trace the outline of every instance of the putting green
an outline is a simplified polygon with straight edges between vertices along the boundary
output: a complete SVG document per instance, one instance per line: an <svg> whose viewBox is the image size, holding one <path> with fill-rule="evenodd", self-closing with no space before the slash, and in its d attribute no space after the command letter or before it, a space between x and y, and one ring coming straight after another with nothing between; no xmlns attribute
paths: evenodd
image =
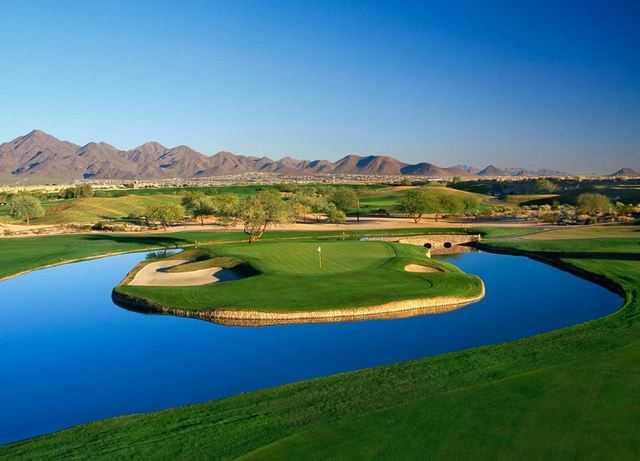
<svg viewBox="0 0 640 461"><path fill-rule="evenodd" d="M479 278L464 273L452 265L428 259L421 247L384 242L336 241L307 241L303 242L265 242L254 244L236 244L218 245L199 249L210 257L228 257L244 261L254 269L257 275L229 282L190 287L160 287L120 285L115 289L116 295L137 300L152 306L190 311L212 311L225 310L279 313L323 311L378 306L388 303L411 300L446 300L437 305L453 305L476 299L483 294L483 285ZM405 272L405 265L416 264L437 268L434 272Z"/></svg>

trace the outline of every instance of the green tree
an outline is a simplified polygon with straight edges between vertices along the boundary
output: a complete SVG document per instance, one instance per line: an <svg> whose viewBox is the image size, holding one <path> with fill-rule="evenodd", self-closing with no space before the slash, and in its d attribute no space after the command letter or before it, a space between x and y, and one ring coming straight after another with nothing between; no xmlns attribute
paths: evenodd
<svg viewBox="0 0 640 461"><path fill-rule="evenodd" d="M223 193L210 196L215 210L215 215L221 219L225 223L235 220L241 205L240 197L236 194L232 193Z"/></svg>
<svg viewBox="0 0 640 461"><path fill-rule="evenodd" d="M315 195L306 189L298 189L292 195L289 201L295 219L304 221L309 214L312 213L315 200Z"/></svg>
<svg viewBox="0 0 640 461"><path fill-rule="evenodd" d="M346 216L345 212L337 207L334 203L330 203L327 208L326 212L327 218L328 223L344 223L346 220Z"/></svg>
<svg viewBox="0 0 640 461"><path fill-rule="evenodd" d="M147 208L145 215L149 221L158 222L165 228L170 225L183 220L185 215L185 210L183 206L179 204L167 204L165 205L157 205Z"/></svg>
<svg viewBox="0 0 640 461"><path fill-rule="evenodd" d="M40 202L36 197L26 194L19 194L12 197L9 201L9 215L15 218L26 221L28 226L30 223L31 219L41 217L45 215L45 211Z"/></svg>
<svg viewBox="0 0 640 461"><path fill-rule="evenodd" d="M188 210L191 208L194 202L197 198L199 196L204 194L201 193L188 191L190 192L187 192L182 196L181 203L184 208Z"/></svg>
<svg viewBox="0 0 640 461"><path fill-rule="evenodd" d="M237 217L243 224L243 231L249 236L249 243L252 243L260 239L269 226L282 223L291 222L293 215L291 207L282 198L279 192L275 190L267 190L258 192L255 196L251 196L244 199L239 207Z"/></svg>
<svg viewBox="0 0 640 461"><path fill-rule="evenodd" d="M297 217L303 217L310 213L316 214L316 221L320 221L322 214L326 213L327 208L329 203L327 199L327 192L330 192L328 188L319 189L312 187L306 187L308 188L299 189L291 198L290 202Z"/></svg>
<svg viewBox="0 0 640 461"><path fill-rule="evenodd" d="M76 192L74 187L70 187L62 190L59 194L60 198L65 199L72 199L76 197Z"/></svg>
<svg viewBox="0 0 640 461"><path fill-rule="evenodd" d="M469 213L478 213L480 208L480 200L474 196L468 196L463 199L464 203L464 212Z"/></svg>
<svg viewBox="0 0 640 461"><path fill-rule="evenodd" d="M89 184L80 184L75 186L75 194L76 198L86 198L93 197L94 195L94 191L91 185Z"/></svg>
<svg viewBox="0 0 640 461"><path fill-rule="evenodd" d="M332 193L329 200L335 205L337 209L345 213L350 209L356 209L357 220L359 223L360 213L360 200L357 191L348 187L337 187Z"/></svg>
<svg viewBox="0 0 640 461"><path fill-rule="evenodd" d="M201 224L204 225L204 218L207 216L213 216L217 211L215 202L208 196L202 193L192 193L184 196L182 200L182 204L191 214L195 218L200 218Z"/></svg>
<svg viewBox="0 0 640 461"><path fill-rule="evenodd" d="M594 216L611 212L613 208L613 206L609 198L604 195L596 193L583 193L578 196L577 201L577 208L579 213Z"/></svg>
<svg viewBox="0 0 640 461"><path fill-rule="evenodd" d="M549 179L543 178L544 179L539 179L535 181L534 186L535 192L539 194L550 194L555 192L558 190L558 186L553 182Z"/></svg>
<svg viewBox="0 0 640 461"><path fill-rule="evenodd" d="M420 188L421 189L412 189L407 191L400 201L400 209L410 217L417 224L424 214L428 212L429 202L428 195L424 189Z"/></svg>
<svg viewBox="0 0 640 461"><path fill-rule="evenodd" d="M75 186L67 188L63 190L59 193L59 196L64 199L84 198L93 197L94 193L93 187L89 184L79 184Z"/></svg>
<svg viewBox="0 0 640 461"><path fill-rule="evenodd" d="M438 196L439 202L437 206L439 212L451 214L459 214L463 213L466 209L465 200L461 197L457 195L453 194L445 193Z"/></svg>

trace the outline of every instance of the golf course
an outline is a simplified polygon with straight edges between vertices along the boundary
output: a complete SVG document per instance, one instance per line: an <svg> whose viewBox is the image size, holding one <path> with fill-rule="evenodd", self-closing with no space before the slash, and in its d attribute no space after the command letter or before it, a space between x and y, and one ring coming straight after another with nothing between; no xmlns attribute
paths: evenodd
<svg viewBox="0 0 640 461"><path fill-rule="evenodd" d="M504 457L546 458L560 449L567 457L633 459L639 455L634 430L640 423L635 394L637 383L633 372L638 356L640 261L640 244L637 226L598 226L590 234L586 229L544 232L475 229L486 236L481 245L484 251L532 256L536 267L550 267L546 276L578 280L566 270L589 280L581 291L597 282L623 297L612 303L614 313L583 323L515 340L402 362L251 392L228 398L156 412L116 417L0 447L1 459L95 458L280 459L293 456L308 459L394 459L418 452L444 459L494 459ZM13 255L5 276L47 265L106 254L155 248L186 248L185 252L167 257L187 260L169 271L200 270L214 266L248 264L256 273L242 279L190 287L117 286L142 298L194 310L224 307L255 309L257 305L276 311L332 308L350 305L368 305L372 298L389 300L426 295L477 293L479 279L454 267L455 261L427 260L422 248L384 242L331 239L331 234L272 232L259 244L241 243L241 236L231 233L181 233L147 236L71 236L2 240L3 255ZM531 298L534 311L536 294L543 293L541 281L531 277ZM38 258L23 250L36 244L52 254ZM412 264L437 268L437 272L406 272L405 267ZM278 297L259 293L261 288L283 284ZM150 320L133 312L126 314L147 324ZM458 312L480 312L482 304ZM324 259L320 268L317 249L320 245ZM493 265L513 256L497 256ZM456 312L432 317L445 320ZM465 444L453 443L465 433ZM539 298L539 310L543 313L545 301ZM175 318L177 322L206 322ZM139 266L158 260L156 255ZM402 325L389 320L381 325ZM18 257L10 249L22 248ZM551 306L552 312L561 314L561 309ZM377 322L359 322L366 327ZM79 240L88 242L79 249Z"/></svg>
<svg viewBox="0 0 640 461"><path fill-rule="evenodd" d="M6 109L0 112L0 461L640 461L640 26L640 1L475 2L385 1L8 1L2 2L0 94Z"/></svg>
<svg viewBox="0 0 640 461"><path fill-rule="evenodd" d="M180 264L173 266L165 276L182 279L189 269L206 277L214 276L206 271L205 264L215 268L229 266L249 276L239 280L184 286L137 286L128 282L133 277L137 279L150 263L146 262L135 268L115 290L114 296L126 303L159 308L169 312L194 311L213 319L297 320L365 316L428 308L435 312L480 299L484 292L481 279L465 274L454 266L427 258L423 247L378 241L299 241L295 242L262 242L254 244L236 244L216 245L173 256Z"/></svg>

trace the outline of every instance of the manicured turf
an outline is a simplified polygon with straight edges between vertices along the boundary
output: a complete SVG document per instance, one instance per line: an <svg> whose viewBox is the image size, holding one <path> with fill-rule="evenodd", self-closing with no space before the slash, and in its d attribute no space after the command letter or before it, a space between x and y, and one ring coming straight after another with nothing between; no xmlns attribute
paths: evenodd
<svg viewBox="0 0 640 461"><path fill-rule="evenodd" d="M136 235L138 234L83 234L25 238L12 238L0 239L0 278L28 270L48 265L62 263L69 260L87 258L117 252L136 251L148 248L156 248L161 247L174 248L192 244L196 241L241 241L246 237L240 232L221 233L191 232L177 232L179 233Z"/></svg>
<svg viewBox="0 0 640 461"><path fill-rule="evenodd" d="M278 312L373 306L392 301L443 296L473 297L481 293L481 281L476 277L467 275L450 265L445 265L426 258L422 247L376 241L313 241L309 242L262 242L250 245L246 243L214 246L208 249L212 256L225 256L248 262L259 274L241 280L190 287L153 287L120 285L116 291L167 307L194 310L214 310L218 308L228 308ZM404 270L406 264L420 264L441 267L445 272L429 273L409 273ZM322 267L319 258L318 247L321 247Z"/></svg>
<svg viewBox="0 0 640 461"><path fill-rule="evenodd" d="M219 242L240 241L246 240L246 235L240 232L176 232L161 234L119 234L115 233L85 234L24 238L0 238L0 278L23 271L70 260L97 256L114 252L136 251L148 248L165 247L173 248L198 243L202 244ZM410 235L436 233L474 233L475 229L419 228L409 229L344 231L270 231L265 234L263 240L300 239L310 238L329 239L356 239L366 236L393 235ZM490 237L496 232L510 231L497 228L480 228L476 231ZM510 229L519 232L533 232L535 228Z"/></svg>
<svg viewBox="0 0 640 461"><path fill-rule="evenodd" d="M591 239L600 237L605 239L616 238L627 238L636 239L640 238L640 227L632 225L623 224L619 225L606 224L604 225L598 225L580 226L582 225L560 227L538 233L534 236L530 237L534 239L550 240L569 239Z"/></svg>
<svg viewBox="0 0 640 461"><path fill-rule="evenodd" d="M553 251L564 249L571 252L570 264L615 282L626 294L626 305L615 314L589 323L510 343L329 377L242 395L232 398L154 413L110 419L0 448L0 457L8 459L78 458L105 459L123 458L190 459L364 459L640 459L640 401L636 392L640 385L640 260L609 258L592 259L593 248L585 248L584 257L575 257L580 250L565 242L551 244ZM609 242L622 258L635 248L633 239ZM526 247L527 240L514 240L511 247Z"/></svg>

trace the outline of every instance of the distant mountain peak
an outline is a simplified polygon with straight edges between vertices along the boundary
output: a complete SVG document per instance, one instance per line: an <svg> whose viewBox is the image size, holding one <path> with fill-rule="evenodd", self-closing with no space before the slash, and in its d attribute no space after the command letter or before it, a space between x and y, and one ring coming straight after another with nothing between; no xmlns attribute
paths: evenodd
<svg viewBox="0 0 640 461"><path fill-rule="evenodd" d="M624 167L611 174L610 176L640 176L640 173L632 168Z"/></svg>
<svg viewBox="0 0 640 461"><path fill-rule="evenodd" d="M500 169L495 166L491 164L482 169L477 174L480 176L505 176L506 174L504 170Z"/></svg>
<svg viewBox="0 0 640 461"><path fill-rule="evenodd" d="M133 149L134 150L143 150L147 149L152 150L162 150L166 149L166 147L158 142L154 141L149 141Z"/></svg>

